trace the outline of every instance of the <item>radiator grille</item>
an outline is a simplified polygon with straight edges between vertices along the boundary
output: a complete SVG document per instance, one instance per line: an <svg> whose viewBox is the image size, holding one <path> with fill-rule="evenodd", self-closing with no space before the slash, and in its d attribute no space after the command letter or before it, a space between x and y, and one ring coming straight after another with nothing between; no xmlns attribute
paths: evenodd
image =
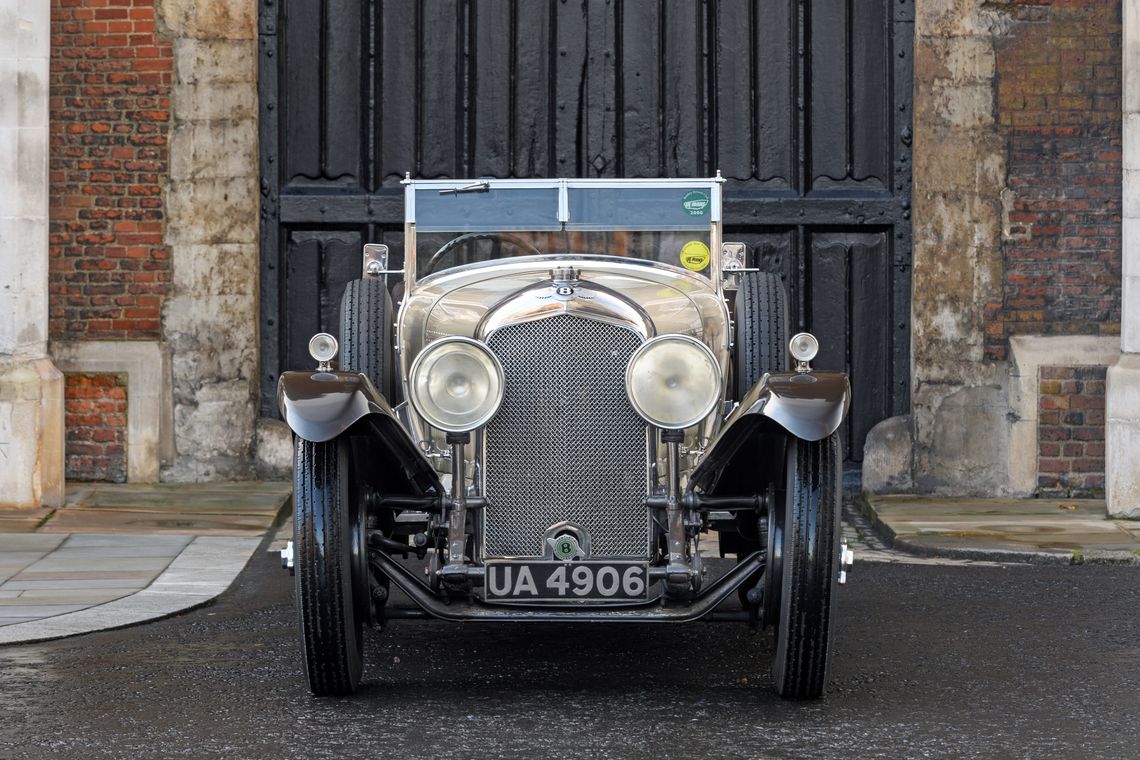
<svg viewBox="0 0 1140 760"><path fill-rule="evenodd" d="M490 337L487 344L501 360L505 375L505 396L500 410L486 428L486 473L485 548L487 557L541 556L545 530L562 520L577 523L590 533L594 557L649 557L648 514L644 501L646 486L645 424L632 409L625 390L625 368L641 337L621 327L566 314L502 328Z"/></svg>

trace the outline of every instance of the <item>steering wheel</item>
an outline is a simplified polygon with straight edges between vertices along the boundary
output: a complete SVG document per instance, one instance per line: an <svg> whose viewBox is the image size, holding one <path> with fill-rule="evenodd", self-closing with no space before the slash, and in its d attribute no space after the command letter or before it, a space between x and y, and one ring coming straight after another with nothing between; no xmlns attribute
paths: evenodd
<svg viewBox="0 0 1140 760"><path fill-rule="evenodd" d="M496 240L510 245L529 254L539 254L543 253L531 243L523 238L514 234L499 232L473 232L461 235L447 242L436 251L427 262L422 276L429 274L436 268L442 258L466 242L478 240Z"/></svg>

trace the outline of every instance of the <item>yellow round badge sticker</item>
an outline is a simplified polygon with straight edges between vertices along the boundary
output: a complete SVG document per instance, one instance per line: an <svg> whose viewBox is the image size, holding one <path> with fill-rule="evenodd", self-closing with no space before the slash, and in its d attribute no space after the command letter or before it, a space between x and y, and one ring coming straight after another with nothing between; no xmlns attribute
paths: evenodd
<svg viewBox="0 0 1140 760"><path fill-rule="evenodd" d="M708 267L710 260L710 252L708 246L704 243L697 240L686 242L682 248L680 254L680 261L685 268L691 271L701 271Z"/></svg>

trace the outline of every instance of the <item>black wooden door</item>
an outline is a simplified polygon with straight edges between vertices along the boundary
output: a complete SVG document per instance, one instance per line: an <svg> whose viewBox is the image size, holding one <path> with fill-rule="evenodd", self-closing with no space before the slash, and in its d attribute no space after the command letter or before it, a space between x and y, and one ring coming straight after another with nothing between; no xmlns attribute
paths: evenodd
<svg viewBox="0 0 1140 760"><path fill-rule="evenodd" d="M363 242L388 242L398 262L402 256L402 197L399 182L406 171L417 177L710 176L719 168L728 180L725 207L726 238L748 242L758 266L783 274L799 324L822 339L821 367L848 370L856 396L845 442L849 457L859 461L866 432L879 420L909 409L910 224L909 219L913 0L388 0L261 0L260 41L262 244L262 412L275 415L274 386L280 370L310 366L306 342L319 329L335 331L339 298L345 282L358 275Z"/></svg>

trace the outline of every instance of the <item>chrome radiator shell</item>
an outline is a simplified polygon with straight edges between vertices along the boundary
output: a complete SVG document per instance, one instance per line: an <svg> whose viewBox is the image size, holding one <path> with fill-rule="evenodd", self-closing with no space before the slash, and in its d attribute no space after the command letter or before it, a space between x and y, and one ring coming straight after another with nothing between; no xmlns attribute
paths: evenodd
<svg viewBox="0 0 1140 760"><path fill-rule="evenodd" d="M643 340L634 330L611 323L565 314L508 325L488 335L487 344L504 365L505 395L500 410L485 428L484 439L486 505L483 517L483 557L543 557L545 532L553 525L567 520L589 532L594 557L647 559L650 554L649 512L645 504L647 476L646 426L630 405L625 388L625 372L629 357Z"/></svg>

